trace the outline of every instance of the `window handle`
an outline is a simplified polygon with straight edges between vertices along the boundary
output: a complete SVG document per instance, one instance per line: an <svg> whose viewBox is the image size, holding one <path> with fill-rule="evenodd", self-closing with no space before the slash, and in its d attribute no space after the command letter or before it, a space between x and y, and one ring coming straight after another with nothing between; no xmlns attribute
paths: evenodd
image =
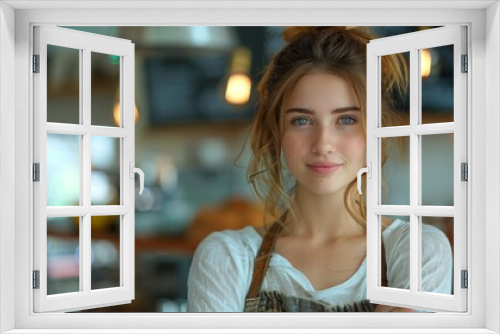
<svg viewBox="0 0 500 334"><path fill-rule="evenodd" d="M142 195L142 193L144 189L144 172L139 168L134 167L134 162L130 161L129 166L130 173L129 175L131 179L134 179L134 173L135 173L139 174L140 188L139 194Z"/></svg>
<svg viewBox="0 0 500 334"><path fill-rule="evenodd" d="M371 162L367 162L367 167L363 168L360 169L357 173L357 187L359 194L362 194L361 185L361 177L363 173L367 173L367 177L370 178L371 178Z"/></svg>

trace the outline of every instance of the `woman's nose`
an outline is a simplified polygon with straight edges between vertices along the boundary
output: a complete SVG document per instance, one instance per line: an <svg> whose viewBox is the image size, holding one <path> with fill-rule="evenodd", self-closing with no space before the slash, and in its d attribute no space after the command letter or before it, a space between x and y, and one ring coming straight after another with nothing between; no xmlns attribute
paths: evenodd
<svg viewBox="0 0 500 334"><path fill-rule="evenodd" d="M312 143L312 152L318 155L326 155L335 152L336 148L336 139L334 134L330 128L322 127L317 129L317 130L314 134L314 139Z"/></svg>

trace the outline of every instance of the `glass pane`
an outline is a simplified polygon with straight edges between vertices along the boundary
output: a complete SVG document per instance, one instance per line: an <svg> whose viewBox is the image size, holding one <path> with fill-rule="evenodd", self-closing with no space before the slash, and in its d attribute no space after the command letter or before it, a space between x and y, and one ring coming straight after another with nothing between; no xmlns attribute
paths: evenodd
<svg viewBox="0 0 500 334"><path fill-rule="evenodd" d="M91 54L91 124L102 126L119 126L120 118L119 108L120 90L120 57L117 56L93 52ZM115 107L118 112L115 114Z"/></svg>
<svg viewBox="0 0 500 334"><path fill-rule="evenodd" d="M448 294L453 294L453 247L454 221L453 217L422 217L421 239L422 245L422 261L421 266L422 270L421 285L421 291Z"/></svg>
<svg viewBox="0 0 500 334"><path fill-rule="evenodd" d="M409 137L401 137L381 138L381 162L383 163L385 157L386 162L383 168L381 187L382 205L410 205L410 187L409 176L410 172L409 159Z"/></svg>
<svg viewBox="0 0 500 334"><path fill-rule="evenodd" d="M120 143L121 139L108 137L91 136L91 161L92 165L91 184L91 205L120 205Z"/></svg>
<svg viewBox="0 0 500 334"><path fill-rule="evenodd" d="M454 155L453 148L454 134L441 134L439 135L426 135L421 137L422 177L422 205L454 206L454 186L453 182L454 178Z"/></svg>
<svg viewBox="0 0 500 334"><path fill-rule="evenodd" d="M79 286L79 262L79 217L57 217L47 219L47 294L49 295L80 291Z"/></svg>
<svg viewBox="0 0 500 334"><path fill-rule="evenodd" d="M380 57L381 63L381 80L382 84L381 97L381 127L410 125L410 121L409 112L410 114L409 85L409 81L410 73L409 69L410 59L410 51L398 54L390 55ZM384 87L387 86L386 82L392 79L388 77L387 72L391 73L389 67L395 65L389 65L395 61L393 60L398 60L406 71L408 80L401 89L394 89L388 92L384 92Z"/></svg>
<svg viewBox="0 0 500 334"><path fill-rule="evenodd" d="M384 251L386 258L386 263L391 263L391 271L386 270L385 275L387 278L387 287L410 290L410 216L381 216L381 223L383 242L382 247L391 248L391 252ZM387 268L382 259L381 268L381 280L383 284L384 273L383 269Z"/></svg>
<svg viewBox="0 0 500 334"><path fill-rule="evenodd" d="M57 46L47 45L47 121L61 123L79 124L80 120L79 113L79 109L80 101L79 97L80 55L80 50Z"/></svg>
<svg viewBox="0 0 500 334"><path fill-rule="evenodd" d="M80 136L74 135L47 134L47 206L76 206L80 205Z"/></svg>
<svg viewBox="0 0 500 334"><path fill-rule="evenodd" d="M92 240L91 245L91 289L98 289L116 287L120 287L120 216L91 216L91 236Z"/></svg>
<svg viewBox="0 0 500 334"><path fill-rule="evenodd" d="M421 50L421 88L422 124L449 122L454 122L454 75L453 60L454 54L453 45L448 45L434 48Z"/></svg>

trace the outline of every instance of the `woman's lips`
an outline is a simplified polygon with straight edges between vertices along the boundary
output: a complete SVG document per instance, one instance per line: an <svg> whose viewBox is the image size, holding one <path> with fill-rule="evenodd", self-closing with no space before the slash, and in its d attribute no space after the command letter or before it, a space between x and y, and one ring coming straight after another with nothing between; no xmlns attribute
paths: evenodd
<svg viewBox="0 0 500 334"><path fill-rule="evenodd" d="M308 168L315 172L319 174L327 174L335 172L338 169L343 165L341 164L306 164Z"/></svg>

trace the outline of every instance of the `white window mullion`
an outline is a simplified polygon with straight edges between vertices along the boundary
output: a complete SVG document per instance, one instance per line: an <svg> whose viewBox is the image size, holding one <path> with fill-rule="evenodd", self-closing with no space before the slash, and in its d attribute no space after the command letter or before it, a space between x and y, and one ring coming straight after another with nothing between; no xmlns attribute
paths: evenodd
<svg viewBox="0 0 500 334"><path fill-rule="evenodd" d="M80 206L75 209L82 212L78 215L79 223L78 229L79 256L79 289L80 293L87 289L83 274L85 271L85 265L87 258L81 245L84 245L85 225L86 227L85 218L89 208L84 205L85 192L84 191L84 177L85 173L83 168L80 167L84 165L84 146L83 135L88 132L84 124L84 102L83 98L84 82L83 78L84 72L83 70L84 66L83 50L79 50L79 124L70 128L70 124L54 123L47 123L47 133L54 133L76 135L80 135L79 174L79 180L80 184L79 193L79 204ZM49 215L49 208L47 208L47 215ZM64 212L65 207L61 207L62 211ZM68 132L68 127L70 131Z"/></svg>
<svg viewBox="0 0 500 334"><path fill-rule="evenodd" d="M80 227L80 257L81 261L80 266L80 280L83 292L88 294L91 290L91 250L90 246L91 236L91 230L90 226L91 218L90 214L87 214L80 219L82 223Z"/></svg>
<svg viewBox="0 0 500 334"><path fill-rule="evenodd" d="M126 220L124 215L120 215L120 240L123 240L120 243L119 255L120 271L120 275L119 282L120 286L129 286L125 284L126 279L127 281L125 268L126 264L125 248L123 244L126 234L124 230L126 227ZM124 74L125 74L124 67L124 57L120 57L120 123L119 125L120 129L124 129L124 125L126 122L124 116ZM123 174L125 173L124 167L127 163L124 159L126 158L126 154L124 152L124 147L125 145L123 137L120 141L120 172L120 189L125 189L127 183L125 182L127 175ZM120 191L120 204L124 204L124 191Z"/></svg>
<svg viewBox="0 0 500 334"><path fill-rule="evenodd" d="M380 138L396 137L403 136L408 136L412 133L420 135L430 135L439 134L454 133L455 126L453 122L445 122L447 123L424 124L409 126L405 126L387 127L374 129L372 134Z"/></svg>
<svg viewBox="0 0 500 334"><path fill-rule="evenodd" d="M408 136L411 132L411 127L409 126L400 126L396 127L388 127L378 128L373 130L373 135L379 138L397 137L402 136Z"/></svg>
<svg viewBox="0 0 500 334"><path fill-rule="evenodd" d="M467 298L468 290L457 288L461 286L461 270L468 270L467 247L467 215L467 192L468 182L461 181L461 163L469 163L467 151L467 117L455 117L454 154L454 187L455 191L454 196L455 217L454 236L454 257L455 259L454 276L455 296L460 297L461 303L460 307L465 310L467 307ZM454 64L455 71L454 86L467 88L467 75L460 73L461 65L461 57L456 57ZM458 55L467 55L466 28L462 27L454 47L454 53ZM456 111L465 111L468 104L467 98L467 94L458 94L454 93L454 106ZM469 71L470 73L472 62L469 60ZM469 166L469 181L472 174ZM469 280L472 275L469 271ZM457 222L464 222L458 225Z"/></svg>
<svg viewBox="0 0 500 334"><path fill-rule="evenodd" d="M119 205L111 205L107 206L103 205L101 206L53 206L47 207L46 211L47 217L80 217L85 215L89 213L96 216L119 215L125 214L131 211L133 209L129 206Z"/></svg>
<svg viewBox="0 0 500 334"><path fill-rule="evenodd" d="M376 205L375 207L374 205L372 212L378 215L389 215L404 216L408 216L410 215L411 209L409 205Z"/></svg>
<svg viewBox="0 0 500 334"><path fill-rule="evenodd" d="M121 171L123 192L121 198L121 204L127 208L131 208L131 210L121 217L121 237L122 239L120 255L121 269L121 283L124 287L133 287L135 284L135 261L126 260L134 257L135 245L135 211L133 210L135 201L135 182L133 173L130 172L131 164L135 167L135 118L134 116L135 104L134 98L135 94L135 75L133 70L135 62L135 55L133 53L121 58L121 83L120 87L121 105L121 125L124 130L128 131L128 135L121 140L121 158L123 162ZM130 299L134 299L134 290L130 288L128 295Z"/></svg>
<svg viewBox="0 0 500 334"><path fill-rule="evenodd" d="M372 212L378 215L403 216L408 216L413 213L419 216L446 217L455 217L455 210L453 206L420 206L412 207L408 205L378 205L374 207Z"/></svg>
<svg viewBox="0 0 500 334"><path fill-rule="evenodd" d="M47 86L44 84L47 80L47 71L40 71L39 75L34 76L33 80L34 84L34 105L39 107L34 114L34 147L33 156L34 162L40 164L40 181L34 183L33 187L34 195L34 216L40 219L34 219L34 240L38 247L34 251L33 257L35 265L34 269L40 271L40 279L39 290L34 292L34 299L36 304L41 303L43 299L47 294L47 227L47 217L46 213L47 203L47 134L46 130L47 118ZM34 48L34 52L40 55L40 68L47 68L47 51L46 42L44 36L35 31Z"/></svg>
<svg viewBox="0 0 500 334"><path fill-rule="evenodd" d="M439 134L454 133L455 126L453 122L447 122L445 123L423 124L417 125L412 127L412 132L419 135L430 135Z"/></svg>
<svg viewBox="0 0 500 334"><path fill-rule="evenodd" d="M82 259L80 275L80 278L83 282L83 292L90 295L91 287L91 217L90 210L83 216L82 223L82 228L80 250ZM83 49L81 80L82 86L80 99L82 100L82 124L84 128L89 129L91 125L91 53L89 48ZM82 162L81 167L83 175L81 179L83 184L82 190L83 192L83 206L90 209L91 203L91 135L88 130L82 137Z"/></svg>
<svg viewBox="0 0 500 334"><path fill-rule="evenodd" d="M91 134L95 136L114 137L119 138L123 138L129 135L130 134L130 130L121 128L117 128L103 127L93 125L90 129Z"/></svg>
<svg viewBox="0 0 500 334"><path fill-rule="evenodd" d="M381 255L378 247L380 244L380 234L378 231L380 222L377 215L373 209L381 203L377 203L379 187L378 185L379 179L379 165L380 153L378 150L380 139L372 132L379 127L377 116L372 113L367 113L366 118L367 140L366 161L371 163L371 171L372 177L367 179L366 195L367 215L367 292L369 296L380 284L380 268L375 264L381 260ZM370 53L371 49L367 48L367 82L373 82L380 78L380 58ZM380 86L367 84L367 106L373 106L378 113L380 109L379 92Z"/></svg>
<svg viewBox="0 0 500 334"><path fill-rule="evenodd" d="M420 77L419 54L417 49L413 48L410 51L410 127L412 130L419 124L420 106L420 100L419 96L420 86ZM419 205L421 171L420 164L420 148L419 137L412 131L410 134L410 163L409 167L410 171L410 207L415 207ZM412 294L418 291L419 263L418 251L419 247L418 230L418 217L412 212L410 215L410 290Z"/></svg>
<svg viewBox="0 0 500 334"><path fill-rule="evenodd" d="M101 136L117 138L122 138L128 136L130 132L129 130L121 128L116 128L97 126L89 126L74 124L50 123L47 123L47 133L59 134L72 135L84 135L88 133L95 136Z"/></svg>
<svg viewBox="0 0 500 334"><path fill-rule="evenodd" d="M126 214L131 211L132 208L130 206L120 205L98 205L100 206L94 205L96 206L91 206L90 211L93 216L99 216L118 215L122 215Z"/></svg>

